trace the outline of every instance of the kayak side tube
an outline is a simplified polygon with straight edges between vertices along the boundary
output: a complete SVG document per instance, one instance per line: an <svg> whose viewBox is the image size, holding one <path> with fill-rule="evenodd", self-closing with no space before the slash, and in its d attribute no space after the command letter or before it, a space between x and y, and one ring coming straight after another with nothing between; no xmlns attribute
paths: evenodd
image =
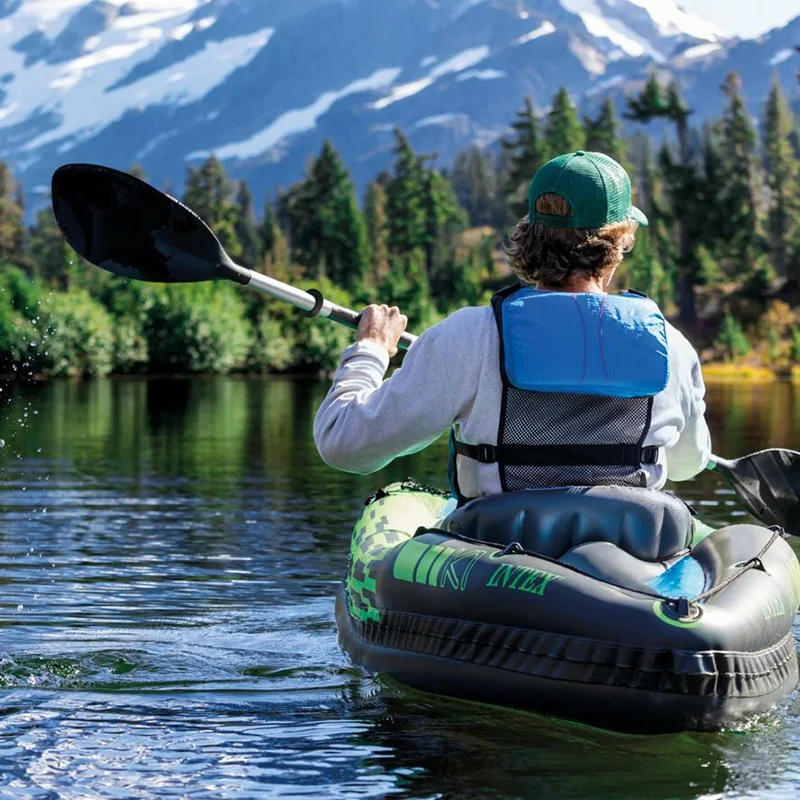
<svg viewBox="0 0 800 800"><path fill-rule="evenodd" d="M709 535L691 553L695 568L702 570L702 591L691 599L663 596L643 581L640 589L619 586L579 568L502 543L478 542L433 528L448 511L447 498L422 491L392 491L390 487L366 508L354 532L348 575L336 603L341 645L356 661L372 671L386 672L410 686L440 693L533 709L625 730L650 731L721 728L764 711L785 697L797 683L798 671L792 625L800 599L800 567L790 547L778 533L755 525L734 525Z"/></svg>

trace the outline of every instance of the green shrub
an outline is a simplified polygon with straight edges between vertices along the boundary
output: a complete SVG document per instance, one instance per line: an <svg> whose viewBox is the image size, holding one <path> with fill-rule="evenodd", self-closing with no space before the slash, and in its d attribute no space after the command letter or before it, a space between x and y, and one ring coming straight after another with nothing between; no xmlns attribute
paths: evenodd
<svg viewBox="0 0 800 800"><path fill-rule="evenodd" d="M766 353L769 366L776 366L781 358L781 337L775 329L770 329L767 335L767 342Z"/></svg>
<svg viewBox="0 0 800 800"><path fill-rule="evenodd" d="M44 288L40 281L32 278L18 267L10 265L2 265L2 281L0 285L0 290L6 295L5 299L15 311L28 319L33 319L36 314L44 293Z"/></svg>
<svg viewBox="0 0 800 800"><path fill-rule="evenodd" d="M39 371L55 376L72 375L104 375L111 371L113 364L115 337L112 318L105 309L84 290L79 289L66 292L53 292L46 296L39 306L39 318L35 325L40 341L30 343L26 359Z"/></svg>
<svg viewBox="0 0 800 800"><path fill-rule="evenodd" d="M23 371L56 375L107 374L112 368L115 336L111 317L105 309L84 290L73 290L68 292L50 291L38 280L33 279L17 267L4 264L0 270L0 368L4 371Z"/></svg>
<svg viewBox="0 0 800 800"><path fill-rule="evenodd" d="M286 317L282 329L286 338L294 344L294 355L292 369L305 373L330 373L337 367L342 351L355 341L355 331L338 323L322 318L310 319L286 306ZM315 284L327 300L344 307L353 308L358 305L347 291L333 284L328 279L320 279Z"/></svg>
<svg viewBox="0 0 800 800"><path fill-rule="evenodd" d="M255 330L256 334L251 353L250 364L252 369L258 372L283 372L294 366L297 356L295 345L295 335L288 325L270 313L267 309L263 309L257 321Z"/></svg>
<svg viewBox="0 0 800 800"><path fill-rule="evenodd" d="M146 367L148 362L148 348L138 320L130 317L120 317L115 324L115 343L113 355L113 372L128 373L143 371Z"/></svg>
<svg viewBox="0 0 800 800"><path fill-rule="evenodd" d="M295 360L295 366L303 372L318 373L332 373L338 365L342 352L355 341L355 331L331 321L322 319L304 319L301 323L298 332L297 356Z"/></svg>
<svg viewBox="0 0 800 800"><path fill-rule="evenodd" d="M161 286L148 300L143 311L144 318L143 331L150 359L150 369L154 372L201 372L226 373L245 367L249 351L252 329L244 315L244 306L235 289L213 284L196 284L189 286Z"/></svg>
<svg viewBox="0 0 800 800"><path fill-rule="evenodd" d="M738 322L730 313L726 313L723 322L716 344L723 349L725 355L728 360L735 360L746 357L751 351L751 345L741 326Z"/></svg>

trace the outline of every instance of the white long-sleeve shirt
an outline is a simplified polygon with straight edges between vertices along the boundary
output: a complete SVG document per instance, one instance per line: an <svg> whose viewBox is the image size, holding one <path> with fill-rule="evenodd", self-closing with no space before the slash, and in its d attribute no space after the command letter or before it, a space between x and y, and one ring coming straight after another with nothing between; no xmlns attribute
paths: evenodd
<svg viewBox="0 0 800 800"><path fill-rule="evenodd" d="M390 358L383 347L365 340L346 349L330 390L316 414L314 436L319 453L327 464L345 471L366 474L377 471L397 457L421 451L455 424L456 438L469 444L496 444L503 388L499 360L499 335L491 307L465 307L422 334L405 356L404 365L384 381ZM644 466L649 487L662 488L667 480L680 481L693 477L704 468L711 454L710 434L705 419L704 384L697 352L681 333L667 323L669 374L668 386L654 398L651 426L644 445L661 447L658 464ZM484 464L458 456L459 489L467 498L502 492L498 464Z"/></svg>

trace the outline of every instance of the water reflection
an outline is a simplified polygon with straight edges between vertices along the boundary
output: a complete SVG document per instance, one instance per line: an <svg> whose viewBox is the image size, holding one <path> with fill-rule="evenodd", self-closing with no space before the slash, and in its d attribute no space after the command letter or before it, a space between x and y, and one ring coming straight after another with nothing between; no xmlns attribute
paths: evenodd
<svg viewBox="0 0 800 800"><path fill-rule="evenodd" d="M344 567L351 526L365 497L381 484L410 475L443 486L446 441L369 477L329 471L314 452L310 424L326 386L308 381L247 379L125 380L2 386L3 409L0 507L0 792L16 796L320 796L673 798L792 792L798 781L797 705L758 721L748 731L709 736L630 737L504 709L427 696L365 675L350 665L337 647L331 600ZM710 386L708 410L718 454L736 457L766 446L795 446L800 403L794 386L779 384ZM731 492L709 472L679 491L720 524L742 515Z"/></svg>

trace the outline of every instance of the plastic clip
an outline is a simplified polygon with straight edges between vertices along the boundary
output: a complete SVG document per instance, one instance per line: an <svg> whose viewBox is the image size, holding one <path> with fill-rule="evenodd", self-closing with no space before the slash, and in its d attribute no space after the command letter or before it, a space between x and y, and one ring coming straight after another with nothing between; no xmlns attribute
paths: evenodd
<svg viewBox="0 0 800 800"><path fill-rule="evenodd" d="M688 622L698 619L701 615L702 611L700 607L692 601L684 597L669 600L667 605L681 622Z"/></svg>
<svg viewBox="0 0 800 800"><path fill-rule="evenodd" d="M479 463L488 464L497 462L496 448L494 445L486 444L480 444L477 446L478 450L478 459Z"/></svg>
<svg viewBox="0 0 800 800"><path fill-rule="evenodd" d="M307 291L315 300L315 305L311 310L300 312L306 317L313 318L318 316L324 304L325 299L321 292L317 288L312 288Z"/></svg>
<svg viewBox="0 0 800 800"><path fill-rule="evenodd" d="M524 551L519 542L514 541L505 546L502 550L489 556L494 559L500 558L505 556L523 553Z"/></svg>

